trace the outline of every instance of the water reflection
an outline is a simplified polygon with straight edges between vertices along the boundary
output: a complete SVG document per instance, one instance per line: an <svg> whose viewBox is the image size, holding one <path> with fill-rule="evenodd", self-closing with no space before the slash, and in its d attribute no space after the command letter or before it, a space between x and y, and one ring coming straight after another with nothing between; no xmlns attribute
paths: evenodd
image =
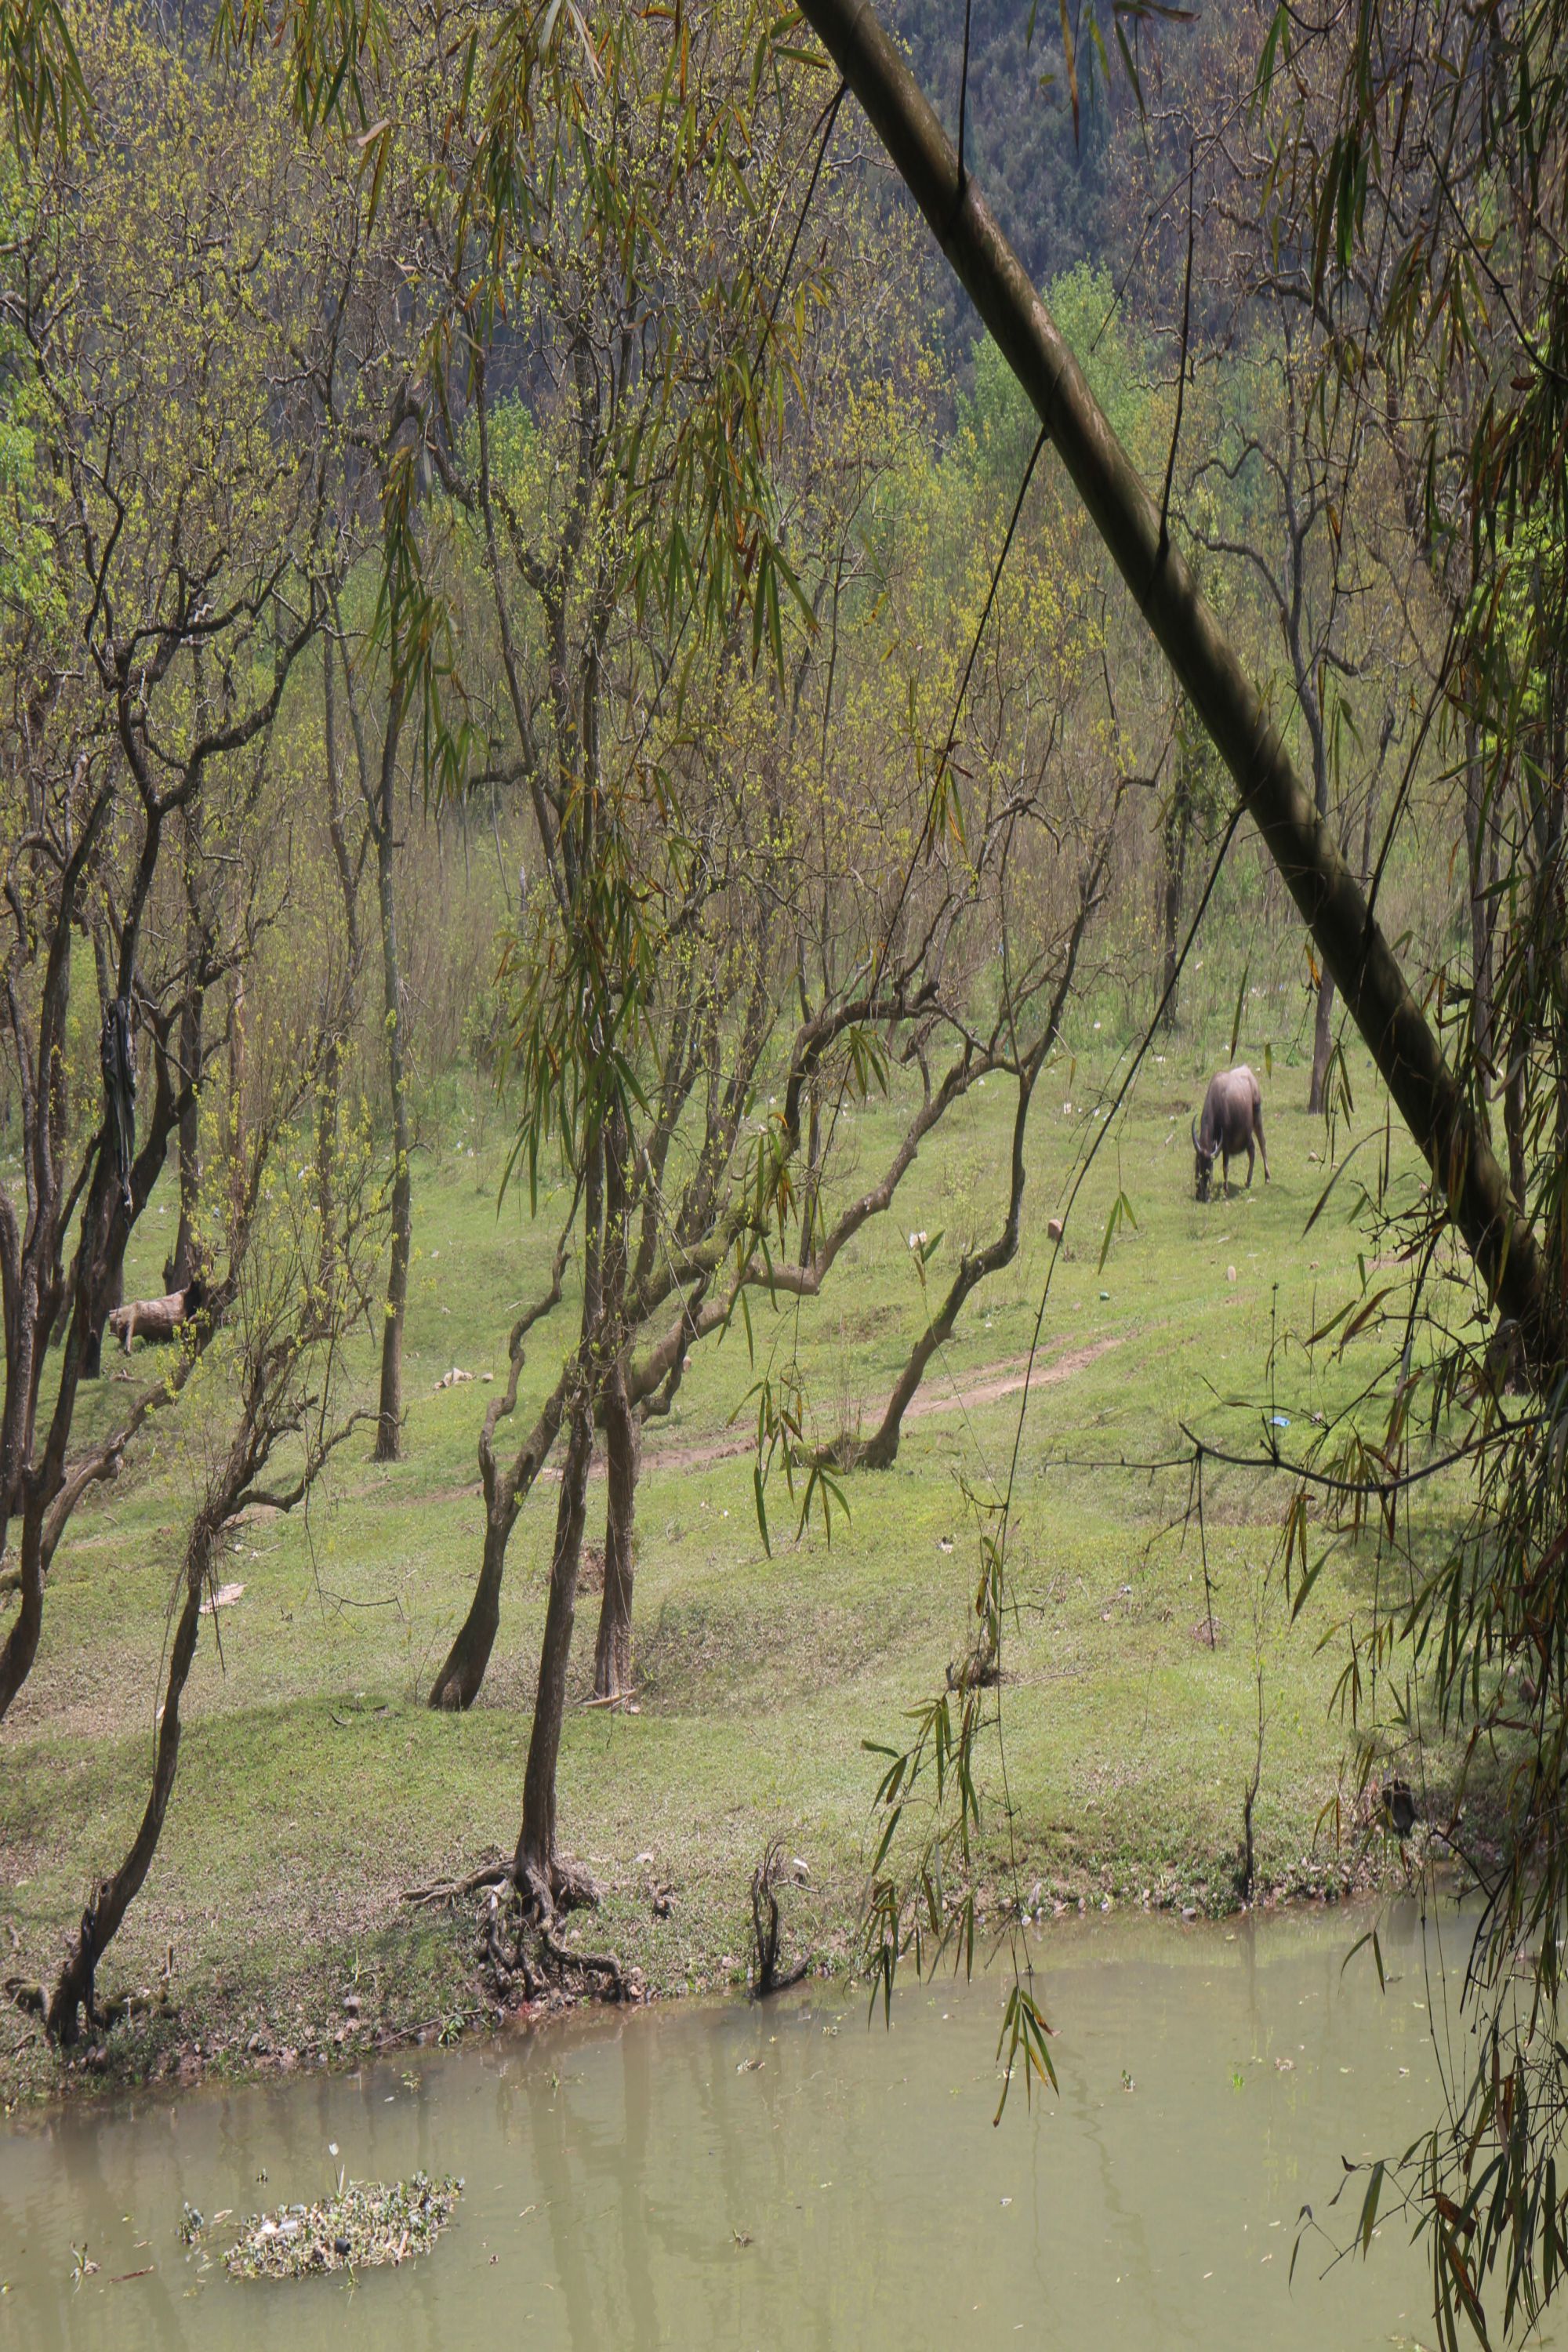
<svg viewBox="0 0 1568 2352"><path fill-rule="evenodd" d="M592 2019L478 2050L374 2064L353 2078L284 2081L34 2120L0 2139L0 2345L91 2352L97 2347L434 2347L514 2339L579 2352L687 2344L797 2352L947 2346L1153 2347L1373 2347L1430 2339L1424 2262L1388 2221L1368 2268L1306 2257L1287 2288L1294 2224L1304 2200L1323 2209L1342 2178L1340 2157L1400 2149L1435 2115L1442 2089L1429 2028L1437 1947L1412 1902L1381 1915L1385 1991L1367 1954L1341 1969L1364 1922L1342 1912L1217 1929L1127 1917L1054 1927L1041 1941L1061 2093L993 2126L999 1992L994 1984L918 1989L868 2030L860 1999L797 1997L759 2012L737 2004ZM357 2178L453 2171L467 2177L458 2221L429 2259L361 2280L241 2286L176 2239L184 2200L211 2214L319 2194L336 2170L331 2142ZM73 2285L71 2248L85 2243L98 2273Z"/></svg>

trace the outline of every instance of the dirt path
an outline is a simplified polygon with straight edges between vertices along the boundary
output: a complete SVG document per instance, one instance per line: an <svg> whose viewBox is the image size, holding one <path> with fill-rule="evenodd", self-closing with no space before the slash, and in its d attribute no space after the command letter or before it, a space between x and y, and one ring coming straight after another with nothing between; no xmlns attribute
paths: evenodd
<svg viewBox="0 0 1568 2352"><path fill-rule="evenodd" d="M906 1408L905 1422L974 1410L1023 1391L1026 1380L1032 1393L1068 1381L1121 1342L1117 1337L1109 1337L1045 1360L1037 1357L1031 1376L1026 1355L977 1369L960 1388L942 1390L927 1385ZM743 1433L737 1429L687 1443L647 1445L643 1459L644 1471L689 1471L747 1454L753 1449L754 1436L750 1427ZM472 1499L481 1492L478 1479L399 1500L425 1505ZM863 1402L859 1409L866 1426L877 1426L886 1407L886 1396ZM540 1475L543 1481L559 1480L559 1465L551 1463ZM591 1475L601 1479L605 1472L602 1455L596 1453ZM372 1486L355 1490L361 1498L378 1491Z"/></svg>
<svg viewBox="0 0 1568 2352"><path fill-rule="evenodd" d="M905 1413L905 1422L973 1410L1023 1391L1026 1381L1031 1393L1070 1379L1121 1342L1116 1338L1107 1338L1042 1362L1037 1357L1031 1376L1026 1355L977 1369L962 1387L942 1391L927 1386L911 1402ZM755 1441L750 1430L744 1434L731 1433L684 1445L648 1447L644 1455L644 1470L685 1470L751 1453ZM886 1408L885 1397L865 1402L860 1409L867 1426L875 1427Z"/></svg>

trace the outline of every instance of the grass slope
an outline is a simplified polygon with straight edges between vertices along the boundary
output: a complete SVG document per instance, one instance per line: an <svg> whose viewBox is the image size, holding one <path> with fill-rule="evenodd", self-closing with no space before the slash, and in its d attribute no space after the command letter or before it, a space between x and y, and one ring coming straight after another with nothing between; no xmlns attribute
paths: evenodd
<svg viewBox="0 0 1568 2352"><path fill-rule="evenodd" d="M700 1354L671 1422L650 1430L639 1519L637 1715L574 1710L562 1759L563 1832L601 1876L605 1906L581 1932L640 1964L655 1990L725 1979L742 1964L751 1867L774 1831L811 1874L789 1900L787 1934L845 1952L870 1848L871 1739L892 1740L963 1649L978 1541L966 1495L1005 1481L1023 1398L1017 1387L1051 1254L1046 1233L1115 1073L1105 1066L1063 1060L1038 1099L1023 1245L1014 1265L972 1304L889 1471L850 1481L851 1517L795 1536L782 1488L772 1496L773 1557L758 1539L743 1398L761 1369L800 1362L824 1433L879 1408L923 1313L908 1232L944 1232L929 1279L999 1221L1012 1097L994 1079L922 1153L890 1216L863 1233L815 1308L753 1311L754 1363L740 1329ZM1211 1058L1185 1046L1153 1065L1079 1196L1041 1327L1041 1372L1021 1428L1013 1562L1018 1603L1002 1694L1012 1821L1023 1895L1224 1901L1231 1889L1256 1735L1259 1661L1267 1720L1257 1832L1259 1869L1279 1886L1321 1884L1335 1865L1313 1832L1340 1771L1345 1733L1331 1705L1343 1645L1321 1637L1371 1598L1371 1552L1342 1554L1289 1626L1277 1565L1283 1484L1211 1466L1205 1484L1207 1566L1221 1638L1212 1651L1194 1636L1206 1612L1198 1535L1179 1526L1187 1476L1064 1466L1061 1460L1168 1456L1181 1423L1254 1443L1271 1341L1309 1329L1362 1286L1363 1239L1335 1203L1308 1230L1323 1179L1324 1128L1305 1115L1302 1068L1264 1085L1273 1183L1203 1208L1193 1201L1187 1122ZM549 1489L535 1494L512 1539L500 1639L481 1704L465 1719L433 1717L422 1698L466 1602L479 1549L474 1440L515 1302L538 1285L555 1229L510 1194L498 1215L494 1109L451 1111L447 1134L418 1161L406 1463L385 1470L346 1456L304 1520L258 1520L235 1533L229 1571L245 1591L206 1631L187 1696L179 1781L155 1868L103 1972L108 1984L148 1982L172 1948L178 2025L132 2029L116 2068L167 2064L178 2042L231 2062L254 2042L313 2053L381 2026L455 2026L479 2011L468 1924L409 1913L401 1891L515 1837L552 1513ZM37 1668L0 1735L0 1964L47 1979L89 1884L121 1853L143 1801L169 1596L204 1459L203 1428L165 1424L117 1486L89 1497L54 1568ZM1275 1358L1274 1404L1297 1423L1352 1395L1375 1331L1315 1373L1290 1346ZM841 1187L866 1181L893 1137L898 1104L845 1113ZM58 2078L21 2021L0 2057L0 2086L11 2098ZM532 1344L519 1418L555 1373L571 1303ZM1009 1832L992 1751L987 1838L998 1864ZM579 1602L576 1671L585 1687L596 1601ZM159 1287L160 1211L132 1277ZM1134 1208L1099 1265L1101 1234L1119 1188ZM1384 1106L1363 1076L1357 1128L1382 1129ZM89 1410L108 1417L123 1393L106 1380ZM674 1886L670 1917L652 1916L653 1883ZM1394 1176L1416 1179L1394 1133ZM343 2025L351 1982L364 2024Z"/></svg>

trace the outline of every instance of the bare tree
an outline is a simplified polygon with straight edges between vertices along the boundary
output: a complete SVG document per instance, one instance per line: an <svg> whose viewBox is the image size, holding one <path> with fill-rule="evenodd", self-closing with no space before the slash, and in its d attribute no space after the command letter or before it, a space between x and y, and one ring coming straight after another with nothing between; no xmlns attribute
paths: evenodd
<svg viewBox="0 0 1568 2352"><path fill-rule="evenodd" d="M0 1542L15 1532L18 1606L0 1651L0 1716L26 1678L37 1652L47 1575L73 1500L94 1477L110 1475L154 1399L79 1461L69 1453L79 1387L94 1359L126 1247L201 1079L189 1062L201 1002L237 949L234 933L174 925L175 950L160 977L156 916L183 897L202 802L218 794L241 824L266 772L267 747L290 670L316 628L320 603L297 554L319 487L313 435L275 429L298 402L298 375L283 318L297 289L289 261L269 284L247 266L249 223L267 247L288 200L276 147L241 107L219 131L212 107L184 87L138 113L130 79L88 58L106 78L102 102L129 108L103 152L114 163L79 180L58 156L34 160L25 247L9 264L0 307L16 342L36 451L26 499L16 508L2 639L8 755L22 781L26 814L4 848L3 1036L21 1123L24 1201L0 1186L0 1281L5 1301L5 1385L0 1428ZM75 1099L68 1076L75 941L85 933L97 946L102 1003L102 1097ZM148 1041L155 1087L138 1137L133 1089L138 1027ZM219 300L229 302L237 332L216 359L203 321ZM139 286L142 308L100 304L103 284ZM227 141L231 173L213 171L213 141Z"/></svg>
<svg viewBox="0 0 1568 2352"><path fill-rule="evenodd" d="M1366 857L1356 858L1357 835L1369 838L1384 762L1393 739L1394 683L1388 663L1376 660L1384 597L1381 572L1363 544L1363 510L1372 496L1367 478L1377 448L1354 395L1344 397L1330 356L1313 338L1305 281L1284 288L1276 270L1267 283L1278 308L1273 329L1256 326L1249 312L1240 331L1255 336L1251 352L1232 352L1226 383L1246 383L1233 418L1221 426L1221 447L1195 468L1194 484L1222 489L1193 520L1198 542L1211 553L1245 564L1264 594L1288 659L1289 704L1304 733L1313 805L1319 824L1366 882ZM1323 1112L1333 1034L1334 981L1331 970L1313 960L1315 1010L1308 1109ZM1376 730L1356 724L1351 688L1370 673L1383 699Z"/></svg>
<svg viewBox="0 0 1568 2352"><path fill-rule="evenodd" d="M246 1164L223 1190L238 1209L227 1218L227 1255L198 1318L207 1334L189 1343L186 1363L204 1354L203 1381L232 1395L232 1420L226 1436L217 1441L175 1585L149 1793L138 1830L116 1870L96 1885L45 2009L48 2037L67 2049L78 2042L83 2022L99 2029L97 1970L153 1865L175 1783L181 1735L181 1703L195 1656L204 1616L215 1604L224 1535L245 1511L259 1504L284 1513L304 1502L331 1455L359 1421L356 1413L332 1423L331 1396L338 1339L362 1303L360 1247L368 1228L364 1183L356 1180L337 1188L334 1225L323 1229L314 1214L265 1206L265 1178L293 1118L308 1101L319 1073L314 1055L287 1071L264 1118L248 1131ZM281 1450L293 1457L279 1485L263 1486L264 1474Z"/></svg>

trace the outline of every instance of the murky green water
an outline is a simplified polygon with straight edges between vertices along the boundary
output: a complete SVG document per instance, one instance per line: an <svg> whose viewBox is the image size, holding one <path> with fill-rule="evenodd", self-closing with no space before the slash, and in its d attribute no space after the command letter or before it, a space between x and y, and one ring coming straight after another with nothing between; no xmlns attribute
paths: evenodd
<svg viewBox="0 0 1568 2352"><path fill-rule="evenodd" d="M1365 1955L1340 1969L1365 1921L1343 1911L1219 1929L1131 1917L1053 1927L1041 1942L1062 2090L1026 2113L1021 2098L994 2131L996 1983L914 1990L869 2032L859 1996L603 2015L498 2046L378 2063L353 2078L297 2079L35 2120L0 2140L0 2342L42 2352L187 2347L733 2347L739 2352L1047 2345L1077 2347L1366 2347L1431 2341L1424 2261L1391 2217L1371 2257L1322 2273L1330 2249L1309 2245L1287 2284L1298 2211L1308 2201L1345 2238L1354 2216L1327 2211L1345 2156L1401 2148L1433 2115L1441 2086L1426 2002L1442 2003L1430 1971L1461 1951L1450 1919L1445 1954L1408 1905L1382 1916L1386 1993ZM362 2278L242 2285L176 2237L183 2202L238 2212L323 2192L342 2160L354 2178L456 2171L468 2183L457 2222L426 2260ZM73 2247L84 2246L98 2273L73 2284Z"/></svg>

